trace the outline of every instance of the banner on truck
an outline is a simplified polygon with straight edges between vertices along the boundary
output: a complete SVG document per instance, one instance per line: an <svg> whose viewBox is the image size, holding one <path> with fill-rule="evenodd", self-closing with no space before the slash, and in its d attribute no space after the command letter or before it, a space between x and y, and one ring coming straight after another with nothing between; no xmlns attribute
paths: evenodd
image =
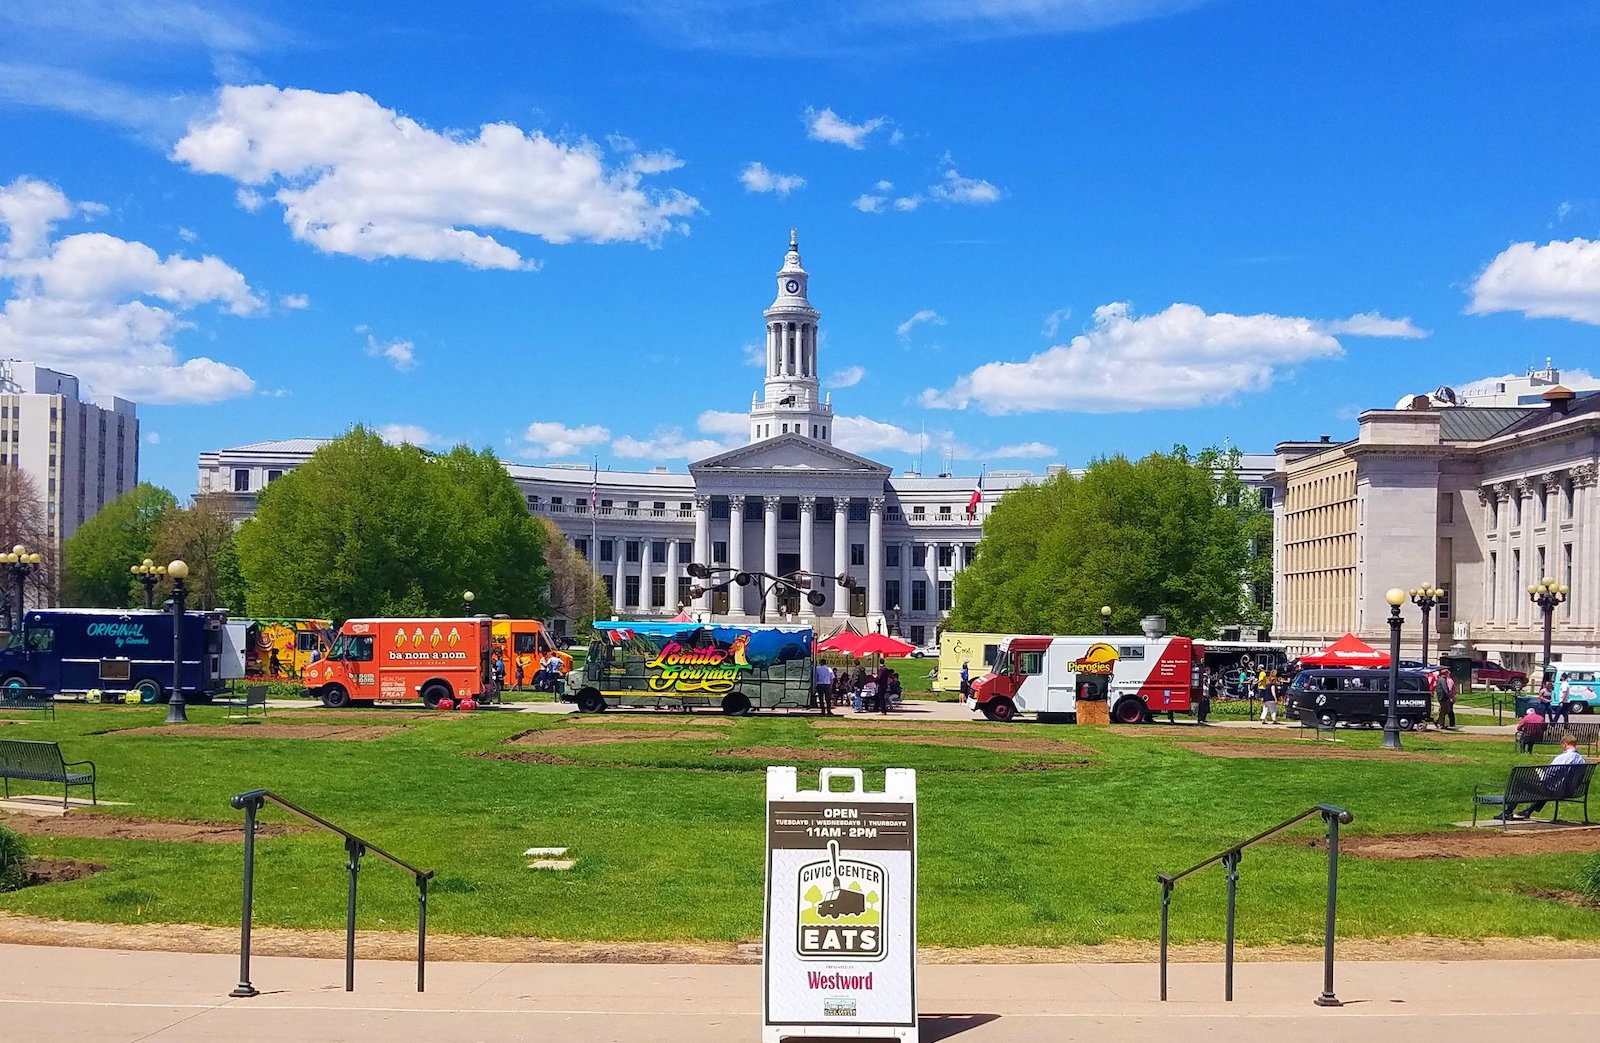
<svg viewBox="0 0 1600 1043"><path fill-rule="evenodd" d="M916 1042L918 1038L916 994L916 797L914 770L888 768L883 792L865 792L861 769L823 769L816 790L800 790L795 767L767 768L767 852L763 957L763 1042L774 1043L784 1037L862 1035ZM851 784L848 790L832 791L835 780Z"/></svg>

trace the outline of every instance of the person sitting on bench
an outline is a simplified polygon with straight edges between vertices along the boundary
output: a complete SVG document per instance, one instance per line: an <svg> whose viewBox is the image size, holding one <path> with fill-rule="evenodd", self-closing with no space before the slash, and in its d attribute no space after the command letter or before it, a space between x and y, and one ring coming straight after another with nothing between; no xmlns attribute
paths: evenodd
<svg viewBox="0 0 1600 1043"><path fill-rule="evenodd" d="M1585 758L1576 750L1577 740L1573 734L1565 733L1562 737L1562 752L1556 756L1542 774L1542 780L1553 799L1565 783L1564 776L1569 773L1561 766L1572 765L1582 765L1586 763ZM1516 814L1517 804L1508 804L1500 818L1505 819L1516 818L1527 819L1542 810L1547 802L1542 800L1530 803L1526 812Z"/></svg>

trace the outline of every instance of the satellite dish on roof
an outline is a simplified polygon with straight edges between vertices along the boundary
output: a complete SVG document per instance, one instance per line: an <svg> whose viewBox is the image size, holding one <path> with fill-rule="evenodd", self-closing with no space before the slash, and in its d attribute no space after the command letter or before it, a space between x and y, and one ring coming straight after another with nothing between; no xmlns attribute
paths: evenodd
<svg viewBox="0 0 1600 1043"><path fill-rule="evenodd" d="M1437 401L1452 406L1459 405L1459 398L1455 390L1448 386L1440 386L1433 394L1433 398Z"/></svg>

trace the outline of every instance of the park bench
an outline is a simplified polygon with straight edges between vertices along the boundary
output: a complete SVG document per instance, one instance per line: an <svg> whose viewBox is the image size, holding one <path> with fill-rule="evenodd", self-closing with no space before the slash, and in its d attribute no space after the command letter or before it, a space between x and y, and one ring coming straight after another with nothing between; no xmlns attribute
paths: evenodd
<svg viewBox="0 0 1600 1043"><path fill-rule="evenodd" d="M1570 722L1563 725L1547 725L1542 736L1537 740L1537 744L1560 746L1563 734L1569 733L1573 735L1579 745L1587 753L1593 755L1600 744L1600 722Z"/></svg>
<svg viewBox="0 0 1600 1043"><path fill-rule="evenodd" d="M1512 768L1504 786L1486 790L1482 785L1473 787L1473 823L1475 827L1479 807L1501 807L1508 810L1512 805L1539 802L1555 802L1551 822L1558 820L1561 802L1583 802L1584 824L1589 824L1587 805L1588 790L1596 764L1521 766Z"/></svg>
<svg viewBox="0 0 1600 1043"><path fill-rule="evenodd" d="M251 711L253 707L260 707L260 716L266 717L268 685L247 685L244 690L244 697L239 699L216 700L213 704L228 707L228 719L249 719L252 715Z"/></svg>
<svg viewBox="0 0 1600 1043"><path fill-rule="evenodd" d="M55 718L55 698L47 689L34 687L0 687L0 711L19 710L30 710L48 712L51 718Z"/></svg>
<svg viewBox="0 0 1600 1043"><path fill-rule="evenodd" d="M4 795L9 798L9 784L11 780L43 782L60 782L63 786L63 808L67 808L69 786L90 785L92 802L97 804L95 765L91 761L65 762L59 744L54 742L0 739L0 776L4 781ZM90 768L87 773L68 770L84 766Z"/></svg>

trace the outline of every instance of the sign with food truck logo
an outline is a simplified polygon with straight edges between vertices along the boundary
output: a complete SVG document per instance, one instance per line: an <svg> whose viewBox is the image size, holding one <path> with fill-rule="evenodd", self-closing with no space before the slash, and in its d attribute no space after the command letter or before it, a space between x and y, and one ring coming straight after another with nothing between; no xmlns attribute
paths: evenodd
<svg viewBox="0 0 1600 1043"><path fill-rule="evenodd" d="M1070 666L1074 672L1080 674L1109 676L1113 674L1119 656L1115 647L1105 642L1095 642L1088 648L1083 656L1071 662Z"/></svg>
<svg viewBox="0 0 1600 1043"><path fill-rule="evenodd" d="M763 948L765 1038L850 1035L907 1038L917 1025L915 900L916 894L915 773L909 769L887 768L883 792L864 792L860 769L823 769L819 789L799 791L795 767L768 767L766 909ZM835 790L834 783L848 779L854 790Z"/></svg>
<svg viewBox="0 0 1600 1043"><path fill-rule="evenodd" d="M649 690L657 692L706 693L724 694L733 691L741 675L750 672L754 667L747 655L749 636L741 633L726 649L712 646L687 647L676 641L669 641L662 645L660 651L645 663Z"/></svg>

